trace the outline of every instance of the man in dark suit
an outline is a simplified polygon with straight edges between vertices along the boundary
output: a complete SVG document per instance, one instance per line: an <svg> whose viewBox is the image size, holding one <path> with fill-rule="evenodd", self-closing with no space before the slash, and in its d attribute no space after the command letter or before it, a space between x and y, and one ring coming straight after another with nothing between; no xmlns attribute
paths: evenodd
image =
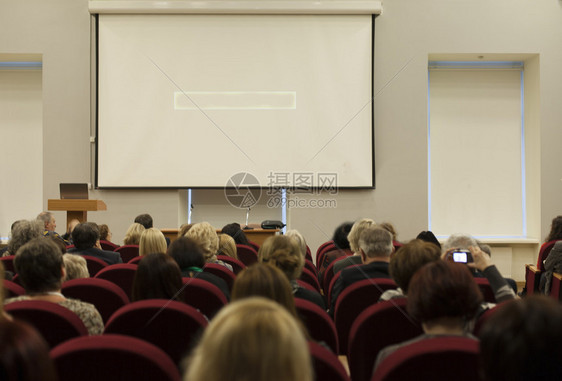
<svg viewBox="0 0 562 381"><path fill-rule="evenodd" d="M99 241L100 233L96 223L84 222L77 225L74 229L71 234L75 246L76 247L68 250L68 253L75 254L86 255L98 258L110 265L122 262L121 256L115 252L102 250Z"/></svg>
<svg viewBox="0 0 562 381"><path fill-rule="evenodd" d="M366 229L360 234L359 241L360 254L362 262L361 265L349 267L342 270L341 274L333 287L330 311L333 313L336 303L338 297L345 288L354 283L362 280L376 278L392 278L389 274L389 266L390 256L394 250L393 242L391 233L375 225Z"/></svg>

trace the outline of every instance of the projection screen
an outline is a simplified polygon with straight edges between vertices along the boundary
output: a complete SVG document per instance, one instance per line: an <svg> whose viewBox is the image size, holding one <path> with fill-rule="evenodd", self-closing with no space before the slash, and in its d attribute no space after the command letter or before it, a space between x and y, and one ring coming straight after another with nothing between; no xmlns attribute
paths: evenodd
<svg viewBox="0 0 562 381"><path fill-rule="evenodd" d="M260 186L267 187L282 174L290 186L300 174L311 174L315 180L322 174L336 174L338 187L370 187L374 185L372 106L373 22L371 15L104 15L98 17L97 165L96 175L98 187L224 187L232 175L242 172L253 174Z"/></svg>

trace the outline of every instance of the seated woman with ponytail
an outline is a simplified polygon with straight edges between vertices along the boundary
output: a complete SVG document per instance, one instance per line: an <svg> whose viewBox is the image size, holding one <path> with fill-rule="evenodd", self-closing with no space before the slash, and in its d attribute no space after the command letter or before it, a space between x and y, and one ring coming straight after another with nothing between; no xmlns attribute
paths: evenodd
<svg viewBox="0 0 562 381"><path fill-rule="evenodd" d="M304 258L301 253L298 244L293 239L286 236L279 235L268 238L259 249L258 254L259 261L263 263L268 263L280 269L286 275L290 282L293 290L293 295L298 298L304 299L312 302L324 309L326 309L324 301L321 295L314 291L306 289L300 286L297 281L301 274L304 266Z"/></svg>

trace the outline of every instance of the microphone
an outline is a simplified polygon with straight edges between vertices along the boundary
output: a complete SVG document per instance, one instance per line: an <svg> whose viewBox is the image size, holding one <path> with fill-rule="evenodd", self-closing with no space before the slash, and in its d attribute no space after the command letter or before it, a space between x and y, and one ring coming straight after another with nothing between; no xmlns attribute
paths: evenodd
<svg viewBox="0 0 562 381"><path fill-rule="evenodd" d="M246 219L246 223L243 229L246 230L250 230L254 228L248 226L249 218L249 216L251 208L249 207L247 208Z"/></svg>

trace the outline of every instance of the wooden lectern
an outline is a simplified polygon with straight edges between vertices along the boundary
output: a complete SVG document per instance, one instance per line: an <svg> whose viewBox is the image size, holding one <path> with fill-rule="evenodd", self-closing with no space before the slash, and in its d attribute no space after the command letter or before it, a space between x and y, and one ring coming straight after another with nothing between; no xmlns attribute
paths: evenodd
<svg viewBox="0 0 562 381"><path fill-rule="evenodd" d="M48 211L67 211L67 225L72 219L76 219L82 222L87 221L87 211L96 211L107 210L106 204L101 200L75 199L48 199Z"/></svg>

